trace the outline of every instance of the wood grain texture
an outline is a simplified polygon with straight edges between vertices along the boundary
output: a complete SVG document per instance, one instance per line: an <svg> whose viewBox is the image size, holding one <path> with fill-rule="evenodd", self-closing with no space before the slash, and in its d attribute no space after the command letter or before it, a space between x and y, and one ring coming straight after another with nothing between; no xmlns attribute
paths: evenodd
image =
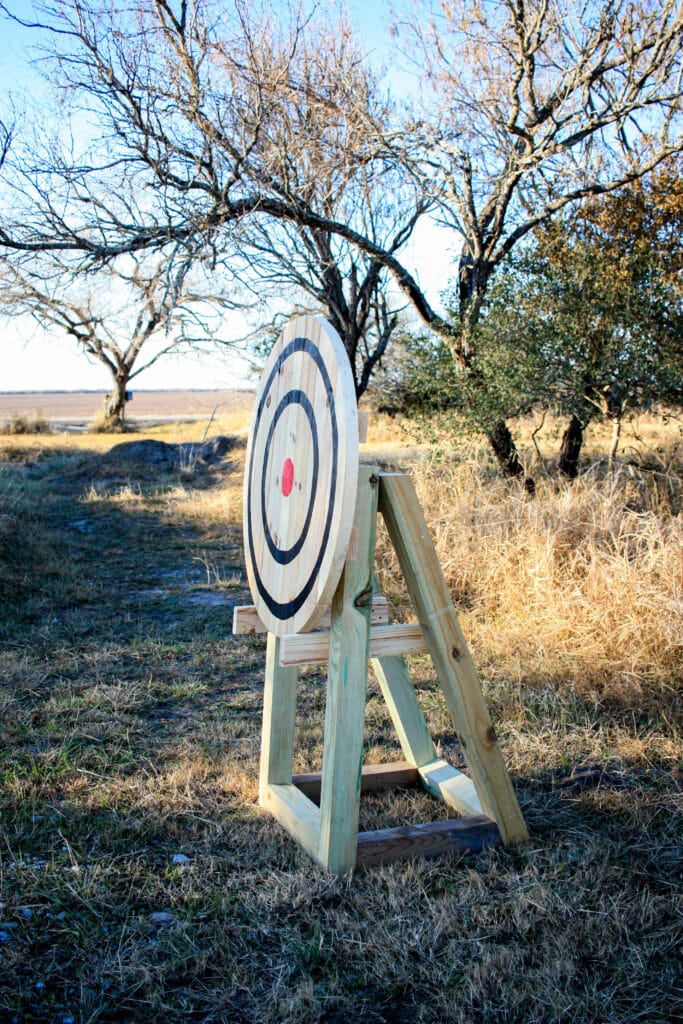
<svg viewBox="0 0 683 1024"><path fill-rule="evenodd" d="M245 605L233 607L233 624L232 631L233 635L253 635L267 632L266 628L259 616L255 605ZM388 603L386 598L381 595L374 595L371 612L371 625L387 624L389 619ZM329 629L331 624L331 608L328 607L323 613L316 625L316 629Z"/></svg>
<svg viewBox="0 0 683 1024"><path fill-rule="evenodd" d="M481 690L481 686L412 483L405 474L383 474L380 481L380 508L397 555L401 569L464 753L482 808L497 823L504 844L525 841L528 835Z"/></svg>
<svg viewBox="0 0 683 1024"><path fill-rule="evenodd" d="M420 624L410 624L392 624L371 626L369 656L373 658L423 652L426 648ZM308 633L282 637L280 652L280 664L285 665L303 665L327 662L330 648L330 631L314 631Z"/></svg>
<svg viewBox="0 0 683 1024"><path fill-rule="evenodd" d="M398 657L373 658L371 664L386 703L404 755L407 761L419 767L434 760L438 755L424 716L420 707L414 685L404 661Z"/></svg>
<svg viewBox="0 0 683 1024"><path fill-rule="evenodd" d="M472 780L466 775L453 767L441 758L436 758L433 762L420 766L419 773L425 787L433 795L463 815L472 815L477 816L483 813L481 803Z"/></svg>
<svg viewBox="0 0 683 1024"><path fill-rule="evenodd" d="M273 634L267 634L266 657L259 785L259 799L262 805L267 805L267 789L272 784L286 784L291 783L296 709L297 672L295 668L280 666L280 639Z"/></svg>
<svg viewBox="0 0 683 1024"><path fill-rule="evenodd" d="M282 826L313 858L318 859L320 816L319 808L294 785L272 785L267 788L262 805L271 812Z"/></svg>
<svg viewBox="0 0 683 1024"><path fill-rule="evenodd" d="M456 856L479 851L483 848L500 842L498 830L494 822L482 816L358 833L356 866L367 866L421 855L427 857L449 854Z"/></svg>
<svg viewBox="0 0 683 1024"><path fill-rule="evenodd" d="M374 765L363 766L361 780L361 794L380 791L392 788L410 788L421 785L420 773L414 766L405 761ZM291 780L305 795L315 802L319 802L321 789L322 777L322 772L295 774Z"/></svg>
<svg viewBox="0 0 683 1024"><path fill-rule="evenodd" d="M244 491L245 559L252 597L265 628L279 637L310 628L330 603L346 558L354 512L358 465L358 416L352 372L340 337L323 319L307 316L293 319L281 334L266 363L258 389L247 451Z"/></svg>
<svg viewBox="0 0 683 1024"><path fill-rule="evenodd" d="M362 763L362 751L370 635L370 615L378 497L378 470L372 466L359 469L357 501L353 525L358 531L358 545L355 560L348 559L332 603L332 618L323 752L319 860L330 872L341 873L351 871L355 864Z"/></svg>

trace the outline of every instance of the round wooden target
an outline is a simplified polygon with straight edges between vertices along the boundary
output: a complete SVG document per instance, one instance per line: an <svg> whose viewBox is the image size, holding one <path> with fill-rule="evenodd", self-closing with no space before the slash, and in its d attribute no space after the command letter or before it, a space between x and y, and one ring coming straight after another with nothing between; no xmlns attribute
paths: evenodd
<svg viewBox="0 0 683 1024"><path fill-rule="evenodd" d="M340 577L349 545L356 500L358 469L358 416L352 372L343 344L334 329L321 318L308 316L292 319L276 342L261 377L249 439L244 490L244 530L247 573L255 606L267 630L279 636L306 630L330 603Z"/></svg>

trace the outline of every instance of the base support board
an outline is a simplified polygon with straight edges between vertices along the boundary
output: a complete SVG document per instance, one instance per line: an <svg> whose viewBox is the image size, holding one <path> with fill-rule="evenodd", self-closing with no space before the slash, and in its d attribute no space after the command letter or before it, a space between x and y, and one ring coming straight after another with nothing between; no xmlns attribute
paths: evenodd
<svg viewBox="0 0 683 1024"><path fill-rule="evenodd" d="M413 857L419 855L427 857L448 854L459 856L466 853L477 852L490 845L499 845L501 841L498 828L492 820L484 816L478 816L358 833L356 863L357 867Z"/></svg>
<svg viewBox="0 0 683 1024"><path fill-rule="evenodd" d="M399 761L384 764L363 766L361 780L361 794L380 791L397 787L404 788L420 786L422 781L419 770L413 765L406 761ZM305 794L311 801L319 802L322 778L322 772L295 774L292 779L293 784Z"/></svg>

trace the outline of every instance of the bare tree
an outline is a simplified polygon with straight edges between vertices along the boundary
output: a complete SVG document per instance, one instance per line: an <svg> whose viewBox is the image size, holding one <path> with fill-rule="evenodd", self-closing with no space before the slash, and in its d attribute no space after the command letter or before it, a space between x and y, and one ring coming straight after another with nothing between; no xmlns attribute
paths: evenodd
<svg viewBox="0 0 683 1024"><path fill-rule="evenodd" d="M404 152L406 167L430 183L441 221L463 238L458 274L459 305L457 322L446 325L417 295L417 307L426 321L449 340L455 362L466 370L474 365L475 329L492 275L511 250L538 225L582 198L614 191L644 175L681 148L683 10L678 0L614 0L576 4L571 0L455 0L446 4L418 0L396 27L424 85L420 109ZM505 424L496 423L489 434L495 452L509 473L523 471Z"/></svg>
<svg viewBox="0 0 683 1024"><path fill-rule="evenodd" d="M5 259L0 272L0 308L6 316L28 315L44 328L56 328L72 339L84 353L104 366L111 377L111 391L105 399L102 422L105 429L114 429L122 425L130 382L164 356L187 349L214 345L220 336L222 312L238 305L234 300L206 289L191 254L169 250L156 255L129 255L120 257L85 275L52 254L21 261Z"/></svg>
<svg viewBox="0 0 683 1024"><path fill-rule="evenodd" d="M395 29L417 77L412 116L387 101L345 27L335 33L295 5L264 11L243 0L219 8L207 0L150 0L132 10L117 0L47 0L38 7L58 50L63 86L74 99L96 112L98 137L81 160L60 153L50 172L13 167L41 216L3 224L0 239L7 246L80 250L90 261L201 237L222 256L238 227L255 221L291 225L269 234L275 250L292 230L305 250L309 238L323 251L332 237L365 252L365 266L386 268L429 326L447 339L457 364L476 377L476 326L491 276L510 251L540 223L584 197L610 192L642 176L681 147L683 13L679 0L587 0L579 6L569 0L417 0ZM403 262L398 241L431 202L461 241L458 314L453 318L440 316ZM393 168L420 196L391 233L373 231L351 203L326 201L316 184L322 168L335 182L334 196L344 197L360 168L372 183L373 211L389 202ZM507 473L522 471L508 428L500 422L491 425L490 442ZM122 205L112 194L110 179L117 174L135 183L136 204ZM268 244L262 227L257 247Z"/></svg>
<svg viewBox="0 0 683 1024"><path fill-rule="evenodd" d="M332 230L337 222L361 238L368 238L383 256L398 251L426 207L419 184L392 169L378 125L389 120L389 107L343 19L315 21L294 7L279 29L271 17L238 1L221 20L204 0L176 4L155 0L143 6L135 21L118 5L78 0L69 8L47 2L38 25L51 33L63 89L75 108L88 103L97 111L98 131L78 159L62 140L30 141L27 151L15 157L14 195L24 197L13 226L6 225L0 237L11 248L83 253L84 266L169 242L201 244L261 297L269 283L326 312L344 340L360 395L385 352L398 318L397 301L390 301L389 274L383 263Z"/></svg>

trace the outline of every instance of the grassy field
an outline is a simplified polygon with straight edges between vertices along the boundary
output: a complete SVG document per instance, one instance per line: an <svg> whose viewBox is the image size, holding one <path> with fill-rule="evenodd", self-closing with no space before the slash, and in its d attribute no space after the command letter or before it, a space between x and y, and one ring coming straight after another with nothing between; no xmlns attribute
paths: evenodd
<svg viewBox="0 0 683 1024"><path fill-rule="evenodd" d="M248 602L241 546L241 487L244 450L238 443L225 463L207 469L186 455L173 471L107 453L122 437L25 436L0 439L0 1022L57 1024L223 1022L414 1024L675 1022L683 1012L681 960L681 709L683 578L682 493L683 457L680 424L643 419L611 472L588 445L584 476L569 486L536 460L537 497L499 479L481 450L416 449L409 428L383 420L375 426L366 458L409 465L466 629L531 835L528 846L458 859L420 860L361 870L351 880L326 877L256 805L264 644L261 639L230 637L232 605ZM297 770L320 768L325 685L316 670L301 670L297 734ZM360 827L370 828L449 817L445 808L416 790L363 799ZM426 659L413 660L420 699L439 749L453 764L463 764L455 734ZM389 718L371 679L366 718L367 761L399 757ZM385 537L379 537L382 585L398 618L409 614ZM151 435L169 441L197 439L203 426L170 426ZM243 437L246 424L233 417L218 428ZM546 455L557 442L551 425L540 447Z"/></svg>

